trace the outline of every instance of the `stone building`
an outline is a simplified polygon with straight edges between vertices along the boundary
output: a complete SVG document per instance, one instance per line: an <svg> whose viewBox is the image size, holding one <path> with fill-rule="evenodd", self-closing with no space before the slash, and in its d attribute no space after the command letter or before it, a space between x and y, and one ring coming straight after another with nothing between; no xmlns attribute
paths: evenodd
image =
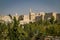
<svg viewBox="0 0 60 40"><path fill-rule="evenodd" d="M17 21L19 17L19 15L17 13L16 14L12 16L13 19L15 16Z"/></svg>
<svg viewBox="0 0 60 40"><path fill-rule="evenodd" d="M11 22L11 20L9 16L2 16L0 19L1 20L7 22Z"/></svg>
<svg viewBox="0 0 60 40"><path fill-rule="evenodd" d="M57 21L60 21L60 13L57 13L56 16Z"/></svg>
<svg viewBox="0 0 60 40"><path fill-rule="evenodd" d="M60 14L55 12L47 13L43 12L37 13L32 12L31 8L29 14L30 15L17 15L17 12L16 15L12 16L12 18L16 17L17 21L19 17L20 21L20 24L25 24L30 22L34 22L40 20L40 19L44 20L48 20L51 19L52 16L54 16L54 20L59 20L60 22ZM10 21L11 22L12 21L9 16L2 16L1 15L0 20L3 20L7 22Z"/></svg>
<svg viewBox="0 0 60 40"><path fill-rule="evenodd" d="M21 17L20 24L26 24L30 22L29 17L29 15L22 15L21 14L20 19Z"/></svg>
<svg viewBox="0 0 60 40"><path fill-rule="evenodd" d="M45 13L43 12L39 12L41 13L37 13L35 17L36 22L37 21L42 19L43 21L44 19Z"/></svg>
<svg viewBox="0 0 60 40"><path fill-rule="evenodd" d="M50 12L52 13L45 13L44 20L48 20L51 19L52 15L54 18L55 21L56 19L56 13L54 12Z"/></svg>
<svg viewBox="0 0 60 40"><path fill-rule="evenodd" d="M42 20L44 20L45 14L45 12L40 12L40 16L42 16Z"/></svg>

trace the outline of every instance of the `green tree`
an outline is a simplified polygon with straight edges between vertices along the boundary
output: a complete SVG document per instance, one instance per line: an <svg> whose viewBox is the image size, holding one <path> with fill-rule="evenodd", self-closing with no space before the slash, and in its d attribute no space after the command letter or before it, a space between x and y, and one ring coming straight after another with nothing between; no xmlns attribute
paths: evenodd
<svg viewBox="0 0 60 40"><path fill-rule="evenodd" d="M54 16L51 16L50 23L53 24L54 24Z"/></svg>

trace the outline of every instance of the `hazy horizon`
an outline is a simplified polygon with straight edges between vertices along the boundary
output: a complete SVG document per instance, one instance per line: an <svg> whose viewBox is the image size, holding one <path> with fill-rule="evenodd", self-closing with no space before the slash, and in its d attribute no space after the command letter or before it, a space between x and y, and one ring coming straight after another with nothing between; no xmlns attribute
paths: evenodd
<svg viewBox="0 0 60 40"><path fill-rule="evenodd" d="M28 14L29 12L30 7L31 8L33 12L42 12L40 11L45 12L56 12L60 13L60 0L0 0L0 15L6 15L10 14L14 15L16 13L20 14L18 15L23 14Z"/></svg>

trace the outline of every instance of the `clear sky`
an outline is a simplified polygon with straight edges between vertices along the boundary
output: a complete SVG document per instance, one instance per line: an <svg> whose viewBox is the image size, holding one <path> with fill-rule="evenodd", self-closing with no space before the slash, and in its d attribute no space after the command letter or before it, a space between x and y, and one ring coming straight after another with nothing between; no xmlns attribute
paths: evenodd
<svg viewBox="0 0 60 40"><path fill-rule="evenodd" d="M0 15L5 15L12 14L12 15L16 13L20 14L18 15L23 14L28 14L29 12L30 7L31 8L33 12L42 12L40 11L47 12L59 12L60 14L60 0L0 0Z"/></svg>

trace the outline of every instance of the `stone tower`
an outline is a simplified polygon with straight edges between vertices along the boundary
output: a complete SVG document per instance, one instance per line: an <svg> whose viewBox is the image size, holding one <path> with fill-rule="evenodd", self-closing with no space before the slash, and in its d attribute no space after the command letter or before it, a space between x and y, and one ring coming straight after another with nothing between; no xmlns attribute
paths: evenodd
<svg viewBox="0 0 60 40"><path fill-rule="evenodd" d="M29 19L31 22L35 21L35 13L32 12L31 7L30 9L29 15Z"/></svg>

